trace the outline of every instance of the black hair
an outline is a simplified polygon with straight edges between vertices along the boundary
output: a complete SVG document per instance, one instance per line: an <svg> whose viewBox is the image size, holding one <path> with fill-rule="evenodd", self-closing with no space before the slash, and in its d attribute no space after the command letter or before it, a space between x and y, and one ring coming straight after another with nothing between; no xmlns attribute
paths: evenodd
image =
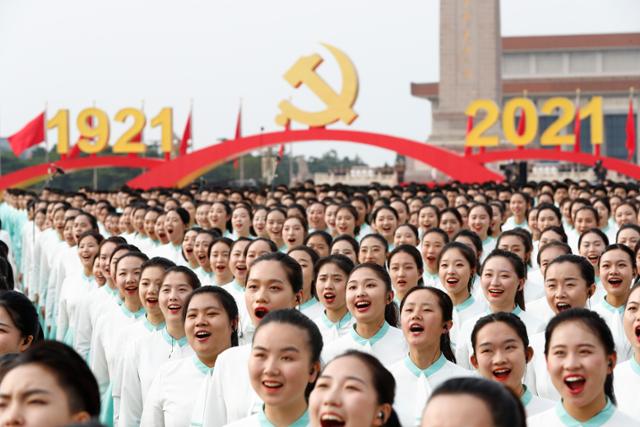
<svg viewBox="0 0 640 427"><path fill-rule="evenodd" d="M306 236L308 231L308 224L306 218L307 217L303 217L295 215L293 216L287 216L284 221L283 226L284 228L284 223L291 219L295 219L299 221L303 228L304 236Z"/></svg>
<svg viewBox="0 0 640 427"><path fill-rule="evenodd" d="M338 254L334 254L326 257L321 258L314 264L315 278L313 287L313 291L316 296L317 294L316 284L317 280L317 276L323 266L330 264L332 264L339 268L345 275L347 279L354 267L353 261L347 257L343 255Z"/></svg>
<svg viewBox="0 0 640 427"><path fill-rule="evenodd" d="M12 364L11 369L21 366L30 365L38 365L50 372L56 379L59 385L68 397L70 412L74 413L85 411L92 417L98 417L100 413L100 394L97 382L93 374L81 356L70 347L62 343L54 341L44 341L33 346L17 357Z"/></svg>
<svg viewBox="0 0 640 427"><path fill-rule="evenodd" d="M456 241L460 237L465 237L470 239L475 248L479 258L483 250L483 246L482 241L477 233L467 229L461 229L454 235L451 241Z"/></svg>
<svg viewBox="0 0 640 427"><path fill-rule="evenodd" d="M558 224L562 224L562 214L559 208L553 204L549 203L543 203L537 206L538 211L536 215L536 221L537 221L540 214L543 210L551 210L554 214L558 220Z"/></svg>
<svg viewBox="0 0 640 427"><path fill-rule="evenodd" d="M354 235L358 235L358 234L360 230L360 226L357 225L358 217L358 213L356 208L352 205L348 203L343 203L338 206L338 208L335 213L336 218L337 218L338 212L343 209L349 211L349 212L354 218Z"/></svg>
<svg viewBox="0 0 640 427"><path fill-rule="evenodd" d="M425 409L428 407L431 401L440 396L463 395L469 395L483 402L492 418L492 425L495 427L526 427L526 416L524 407L520 399L508 388L496 382L481 378L473 377L459 377L450 379L440 384L431 395Z"/></svg>
<svg viewBox="0 0 640 427"><path fill-rule="evenodd" d="M505 258L512 266L518 279L522 280L526 280L526 267L524 261L514 253L498 249L494 249L487 257L484 261L481 268L481 272L484 270L489 260L496 257ZM524 286L516 291L515 300L515 304L525 311Z"/></svg>
<svg viewBox="0 0 640 427"><path fill-rule="evenodd" d="M75 215L74 219L78 218L78 217L82 216L86 217L89 221L91 225L91 229L97 233L99 232L98 222L97 221L96 217L92 215L89 213L82 211L77 215Z"/></svg>
<svg viewBox="0 0 640 427"><path fill-rule="evenodd" d="M481 207L488 214L489 220L489 225L487 231L487 235L490 236L492 235L491 225L490 223L493 216L493 211L491 207L486 203L480 203L476 202L469 207L469 211L468 212L470 216L472 210L478 207Z"/></svg>
<svg viewBox="0 0 640 427"><path fill-rule="evenodd" d="M104 238L100 233L94 230L89 230L80 234L80 235L78 239L78 246L82 240L86 237L93 237L96 241L99 246L104 239Z"/></svg>
<svg viewBox="0 0 640 427"><path fill-rule="evenodd" d="M418 241L418 244L420 240L419 237L419 232L417 228L414 225L407 222L408 223L399 224L396 229L396 231L402 227L406 227L409 228L412 233L415 237L417 243Z"/></svg>
<svg viewBox="0 0 640 427"><path fill-rule="evenodd" d="M391 206L387 204L383 204L385 205L380 206L372 212L371 217L374 223L379 213L383 210L389 210L394 216L397 222L398 220L399 222L399 216L397 210ZM356 218L357 220L357 215Z"/></svg>
<svg viewBox="0 0 640 427"><path fill-rule="evenodd" d="M360 241L360 247L366 239L372 238L379 241L383 247L384 248L385 258L388 251L388 245L389 245L387 241L381 234L377 233L370 233L363 237Z"/></svg>
<svg viewBox="0 0 640 427"><path fill-rule="evenodd" d="M459 251L465 259L469 265L471 270L471 274L467 286L469 293L471 292L475 278L478 273L478 259L470 248L466 245L462 243L453 241L446 244L442 249L437 259L438 270L440 265L443 255L449 250L455 249Z"/></svg>
<svg viewBox="0 0 640 427"><path fill-rule="evenodd" d="M387 270L390 271L391 261L394 256L399 253L406 253L413 259L420 274L418 281L418 286L422 286L423 282L422 275L424 271L424 265L422 257L419 250L414 246L407 244L403 244L394 248L394 250L388 255L387 260Z"/></svg>
<svg viewBox="0 0 640 427"><path fill-rule="evenodd" d="M326 231L320 230L315 230L307 235L304 240L304 245L308 245L309 240L314 237L318 236L324 240L328 248L329 246L330 248L332 241L332 236L328 233Z"/></svg>
<svg viewBox="0 0 640 427"><path fill-rule="evenodd" d="M282 309L269 312L261 321L257 327L253 336L254 341L260 330L270 323L276 323L290 325L306 332L309 347L311 355L310 364L320 363L320 358L323 346L323 339L317 325L305 315L294 309ZM315 381L308 384L305 391L305 398L308 399L310 393L315 385Z"/></svg>
<svg viewBox="0 0 640 427"><path fill-rule="evenodd" d="M541 230L540 235L541 236L546 232L550 231L555 233L559 235L561 240L564 244L568 242L568 238L565 231L563 226L557 226L553 225L547 227L543 230Z"/></svg>
<svg viewBox="0 0 640 427"><path fill-rule="evenodd" d="M187 276L187 282L191 287L193 291L201 287L200 281L197 275L188 267L180 265L176 265L165 270L163 281L171 273L181 273Z"/></svg>
<svg viewBox="0 0 640 427"><path fill-rule="evenodd" d="M600 217L598 211L592 206L588 205L586 206L580 207L580 208L576 210L574 217L577 217L577 214L582 211L589 211L594 214L596 225L600 222Z"/></svg>
<svg viewBox="0 0 640 427"><path fill-rule="evenodd" d="M602 258L605 253L615 250L620 250L626 253L629 258L634 275L637 271L635 260L635 255L632 249L630 249L627 245L621 244L614 244L608 245L602 253L600 257L599 264L602 262Z"/></svg>
<svg viewBox="0 0 640 427"><path fill-rule="evenodd" d="M147 268L158 267L162 268L165 271L172 267L176 265L173 261L162 257L153 257L144 262L141 267L141 272L144 272Z"/></svg>
<svg viewBox="0 0 640 427"><path fill-rule="evenodd" d="M233 244L233 240L225 237L216 237L211 243L208 248L207 251L207 257L210 258L212 250L214 245L221 242L225 244L230 248L229 250L231 251L231 248ZM246 249L245 247L245 251L246 253Z"/></svg>
<svg viewBox="0 0 640 427"><path fill-rule="evenodd" d="M149 259L147 255L141 252L132 251L125 254L119 258L116 262L115 269L117 273L118 266L121 261L126 258L131 257L137 258L142 261L143 264ZM116 252L115 250L114 253Z"/></svg>
<svg viewBox="0 0 640 427"><path fill-rule="evenodd" d="M631 229L635 231L640 235L640 226L636 224L623 224L618 230L616 234L616 243L617 243L619 235L622 231L627 229Z"/></svg>
<svg viewBox="0 0 640 427"><path fill-rule="evenodd" d="M224 287L216 286L203 286L196 289L187 296L184 306L185 308L182 313L183 322L185 321L190 303L194 296L201 294L212 294L222 306L227 316L229 321L233 325L235 321L235 327L232 327L231 340L231 348L239 345L238 331L239 319L239 312L237 304L233 297Z"/></svg>
<svg viewBox="0 0 640 427"><path fill-rule="evenodd" d="M587 288L595 284L595 272L593 267L589 261L584 257L578 255L570 254L564 254L554 259L547 265L547 269L545 271L545 280L546 278L546 273L551 265L563 263L570 263L575 265L579 267L581 277L585 280Z"/></svg>
<svg viewBox="0 0 640 427"><path fill-rule="evenodd" d="M315 284L317 271L315 268L316 263L320 258L316 251L311 248L307 246L302 245L298 245L290 249L287 253L289 256L293 252L297 251L301 251L306 253L311 259L312 266L313 272L311 284L311 291L313 297L318 297L315 293ZM303 282L304 280L304 272L303 274Z"/></svg>
<svg viewBox="0 0 640 427"><path fill-rule="evenodd" d="M565 254L571 254L572 250L570 246L565 242L557 241L552 241L546 244L541 247L540 246L537 256L537 261L538 265L540 265L541 259L541 254L546 250L550 248L554 248L555 247L560 248L565 251Z"/></svg>
<svg viewBox="0 0 640 427"><path fill-rule="evenodd" d="M129 252L134 252L141 253L141 251L136 246L129 244L125 243L117 246L115 247L110 256L109 263L111 263L111 259L113 258L114 254L118 252L123 250L127 250Z"/></svg>
<svg viewBox="0 0 640 427"><path fill-rule="evenodd" d="M278 248L276 244L271 240L267 238L257 237L259 238L253 239L245 248L244 253L245 257L248 253L249 249L254 243L259 242L265 242L268 246L270 250L270 252L277 252Z"/></svg>
<svg viewBox="0 0 640 427"><path fill-rule="evenodd" d="M352 247L357 259L357 256L359 252L359 243L356 239L351 236L343 234L336 237L332 241L330 250L332 250L334 245L339 242L341 241L345 241L349 243ZM386 241L385 239L385 243L386 245Z"/></svg>
<svg viewBox="0 0 640 427"><path fill-rule="evenodd" d="M544 353L547 358L549 354L550 341L554 332L557 327L566 322L579 322L598 338L604 348L606 355L612 355L616 353L615 344L611 331L607 324L597 312L582 308L573 308L559 313L551 319L547 325L545 332L545 342ZM612 373L607 375L604 385L604 391L606 395L615 406L616 400L613 387L613 367L611 367Z"/></svg>
<svg viewBox="0 0 640 427"><path fill-rule="evenodd" d="M499 247L500 243L504 237L510 237L508 236L519 238L524 247L525 257L529 254L529 259L533 248L533 246L530 234L524 234L528 232L526 230L518 228L513 229L502 232L498 238L496 243L496 247ZM523 262L528 265L530 260L523 259Z"/></svg>
<svg viewBox="0 0 640 427"><path fill-rule="evenodd" d="M350 274L350 276L360 269L367 269L372 270L375 275L381 280L383 281L386 291L393 293L391 279L388 272L384 267L374 263L369 262L360 264L354 267ZM398 324L399 317L396 305L393 301L389 301L384 303L386 304L384 314L385 321L395 328Z"/></svg>
<svg viewBox="0 0 640 427"><path fill-rule="evenodd" d="M441 218L441 214L445 211L441 212L440 212L438 208L434 205L430 204L426 204L421 207L418 211L418 217L422 211L426 209L428 209L433 210L436 216L436 221L439 226L439 223ZM461 218L460 214L456 211L460 217ZM462 219L460 222L462 223Z"/></svg>
<svg viewBox="0 0 640 427"><path fill-rule="evenodd" d="M403 299L400 305L400 313L403 309L407 298L413 293L420 291L426 291L434 294L437 298L439 307L442 314L442 322L453 321L453 311L454 307L451 298L443 291L434 287L416 287L409 290ZM456 363L456 359L452 349L450 335L448 330L440 334L440 350L447 360L451 361L452 363Z"/></svg>
<svg viewBox="0 0 640 427"><path fill-rule="evenodd" d="M355 350L347 350L346 352L334 358L332 362L340 358L351 357L355 358L365 365L370 372L377 399L377 405L387 404L392 407L390 416L381 427L400 427L401 425L397 415L392 406L394 402L396 389L396 382L393 376L381 362L374 356L370 354ZM329 365L330 361L325 367Z"/></svg>
<svg viewBox="0 0 640 427"><path fill-rule="evenodd" d="M449 208L446 208L440 212L439 213L439 218L438 225L440 228L440 221L442 220L442 216L446 213L449 213L453 215L459 223L461 227L463 224L463 219L461 215L458 210L452 207L447 207Z"/></svg>
<svg viewBox="0 0 640 427"><path fill-rule="evenodd" d="M510 327L518 336L521 340L524 348L526 362L528 363L526 352L529 345L529 338L527 332L526 326L522 320L515 314L506 312L498 312L496 313L492 313L482 317L476 321L471 334L471 340L474 356L476 352L477 342L477 336L482 328L490 323L501 322Z"/></svg>
<svg viewBox="0 0 640 427"><path fill-rule="evenodd" d="M427 235L435 233L440 235L442 237L445 244L449 243L450 240L448 235L445 231L440 228L436 227L433 227L425 231L422 237L423 242Z"/></svg>
<svg viewBox="0 0 640 427"><path fill-rule="evenodd" d="M247 281L252 269L261 262L266 261L276 261L281 265L285 272L291 286L294 294L296 294L302 290L303 286L303 279L302 270L300 266L293 258L286 254L279 252L273 252L271 253L263 254L253 262L247 273Z"/></svg>
<svg viewBox="0 0 640 427"><path fill-rule="evenodd" d="M585 236L589 234L596 234L604 243L605 247L609 245L609 240L605 233L603 232L598 228L591 228L580 235L578 242L578 249L581 245L581 243L584 237Z"/></svg>
<svg viewBox="0 0 640 427"><path fill-rule="evenodd" d="M36 309L32 302L22 293L12 290L8 290L0 293L0 307L4 308L8 315L11 319L15 326L20 332L21 338L25 341L30 335L32 338L32 344L39 341L40 334L41 330L38 318L38 314Z"/></svg>

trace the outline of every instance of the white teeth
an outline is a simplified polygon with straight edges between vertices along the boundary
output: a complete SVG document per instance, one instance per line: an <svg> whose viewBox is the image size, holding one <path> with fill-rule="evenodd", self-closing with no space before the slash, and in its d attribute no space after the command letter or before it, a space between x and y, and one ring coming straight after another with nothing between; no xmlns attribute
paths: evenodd
<svg viewBox="0 0 640 427"><path fill-rule="evenodd" d="M494 371L494 373L499 374L507 373L511 370L504 368L506 369L499 369Z"/></svg>
<svg viewBox="0 0 640 427"><path fill-rule="evenodd" d="M576 376L574 377L568 377L564 380L567 382L576 382L583 381L583 378L581 377Z"/></svg>
<svg viewBox="0 0 640 427"><path fill-rule="evenodd" d="M278 387L282 385L282 384L278 382L264 381L263 384L268 387Z"/></svg>
<svg viewBox="0 0 640 427"><path fill-rule="evenodd" d="M326 421L333 421L342 422L343 420L339 417L335 415L330 414L326 414L321 417L321 420Z"/></svg>

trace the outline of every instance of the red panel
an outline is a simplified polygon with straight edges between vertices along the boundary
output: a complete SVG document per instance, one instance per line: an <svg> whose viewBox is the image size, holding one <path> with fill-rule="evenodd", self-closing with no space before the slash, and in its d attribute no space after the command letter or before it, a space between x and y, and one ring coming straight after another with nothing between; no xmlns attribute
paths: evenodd
<svg viewBox="0 0 640 427"><path fill-rule="evenodd" d="M456 180L468 183L473 182L502 181L503 177L468 158L432 145L393 136L352 130L332 130L320 128L286 131L251 136L223 142L174 159L135 178L128 183L132 187L145 189L157 186L169 187L187 184L186 178L194 179L208 170L211 165L227 161L241 154L261 148L287 143L293 143L313 141L339 141L359 143L388 149L423 162L430 165Z"/></svg>

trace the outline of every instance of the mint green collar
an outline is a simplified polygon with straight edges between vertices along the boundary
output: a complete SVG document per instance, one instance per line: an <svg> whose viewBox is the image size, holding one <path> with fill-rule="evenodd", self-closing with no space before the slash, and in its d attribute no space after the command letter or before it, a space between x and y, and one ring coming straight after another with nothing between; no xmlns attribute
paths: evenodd
<svg viewBox="0 0 640 427"><path fill-rule="evenodd" d="M423 375L428 378L437 372L446 364L446 360L445 356L441 353L439 358L435 362L425 369L421 369L415 365L409 356L405 356L404 361L405 365L409 370L413 374L417 377Z"/></svg>
<svg viewBox="0 0 640 427"><path fill-rule="evenodd" d="M624 310L625 306L623 305L619 307L615 307L611 305L611 304L607 302L605 297L604 298L603 296L602 305L607 311L620 314L624 312Z"/></svg>
<svg viewBox="0 0 640 427"><path fill-rule="evenodd" d="M586 422L581 422L575 419L568 414L561 402L558 402L556 406L556 414L564 425L568 427L597 427L601 426L609 420L615 414L615 408L607 398L607 403L603 409L597 414Z"/></svg>
<svg viewBox="0 0 640 427"><path fill-rule="evenodd" d="M326 315L326 311L323 310L321 315L321 319L324 324L327 328L334 328L339 329L341 328L350 321L351 321L352 317L351 313L348 310L342 318L337 321L339 322L333 323Z"/></svg>
<svg viewBox="0 0 640 427"><path fill-rule="evenodd" d="M368 339L361 337L356 331L356 323L350 331L352 339L362 345L367 345L373 346L377 342L384 337L390 328L390 325L385 321L379 330L375 335Z"/></svg>
<svg viewBox="0 0 640 427"><path fill-rule="evenodd" d="M526 386L527 385L523 385L524 389L524 392L520 399L522 403L525 408L528 406L531 401L533 397L532 393L530 392Z"/></svg>
<svg viewBox="0 0 640 427"><path fill-rule="evenodd" d="M462 311L468 308L475 302L475 298L470 294L468 298L463 302L453 307L456 309L457 313L458 312Z"/></svg>
<svg viewBox="0 0 640 427"><path fill-rule="evenodd" d="M634 354L630 359L630 362L632 370L638 375L640 375L640 364L636 359Z"/></svg>
<svg viewBox="0 0 640 427"><path fill-rule="evenodd" d="M308 426L310 422L309 418L308 409L304 414L290 425L290 427L303 427ZM258 420L261 427L274 427L274 425L269 421L264 412L264 408L263 406L257 414Z"/></svg>
<svg viewBox="0 0 640 427"><path fill-rule="evenodd" d="M239 292L243 293L245 292L245 288L240 285L237 280L233 279L235 280L231 282L230 285L233 289Z"/></svg>
<svg viewBox="0 0 640 427"><path fill-rule="evenodd" d="M192 355L192 360L195 366L199 371L205 375L211 375L212 373L214 368L210 368L206 365L198 358L196 354Z"/></svg>
<svg viewBox="0 0 640 427"><path fill-rule="evenodd" d="M150 332L159 330L165 327L165 322L161 322L160 324L156 325L154 325L145 317L143 321L143 326Z"/></svg>
<svg viewBox="0 0 640 427"><path fill-rule="evenodd" d="M183 346L187 345L187 340L186 336L183 337L177 340L175 339L170 335L165 327L162 331L162 335L164 339L169 345L173 347L174 342L178 344L181 347L185 347Z"/></svg>
<svg viewBox="0 0 640 427"><path fill-rule="evenodd" d="M308 309L314 306L319 303L317 299L314 297L313 297L304 303L299 306L300 311Z"/></svg>
<svg viewBox="0 0 640 427"><path fill-rule="evenodd" d="M120 306L120 307L124 315L130 318L134 318L137 319L143 315L145 314L145 312L144 308L140 308L137 312L132 312L128 309L124 303L123 302Z"/></svg>
<svg viewBox="0 0 640 427"><path fill-rule="evenodd" d="M517 305L516 306L512 311L511 313L517 316L520 316L522 313L523 312L521 308Z"/></svg>

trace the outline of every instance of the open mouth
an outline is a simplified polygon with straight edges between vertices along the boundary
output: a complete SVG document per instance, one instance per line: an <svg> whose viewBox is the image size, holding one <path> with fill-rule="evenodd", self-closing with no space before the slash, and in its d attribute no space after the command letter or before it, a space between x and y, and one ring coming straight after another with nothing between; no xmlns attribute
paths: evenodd
<svg viewBox="0 0 640 427"><path fill-rule="evenodd" d="M149 306L154 306L158 304L158 298L150 297L145 299L147 300L146 301Z"/></svg>
<svg viewBox="0 0 640 427"><path fill-rule="evenodd" d="M255 314L256 318L261 319L265 317L268 314L269 310L265 307L257 307L254 311L254 316Z"/></svg>
<svg viewBox="0 0 640 427"><path fill-rule="evenodd" d="M556 304L556 309L557 307L558 312L560 312L568 310L573 307L570 304L562 302L560 302Z"/></svg>
<svg viewBox="0 0 640 427"><path fill-rule="evenodd" d="M198 330L200 331L196 331L195 336L197 341L202 342L207 341L208 338L212 335L210 332L203 330Z"/></svg>
<svg viewBox="0 0 640 427"><path fill-rule="evenodd" d="M296 242L296 238L294 237L291 237L287 238L287 243L292 244L294 244Z"/></svg>
<svg viewBox="0 0 640 427"><path fill-rule="evenodd" d="M565 385L569 388L571 394L579 394L584 390L585 386L586 380L583 376L577 375L572 375L565 377L564 381Z"/></svg>
<svg viewBox="0 0 640 427"><path fill-rule="evenodd" d="M224 272L227 266L224 264L216 264L215 268L217 272L222 273L220 272ZM241 270L246 270L246 268L245 268ZM240 268L236 268L239 269L240 271Z"/></svg>
<svg viewBox="0 0 640 427"><path fill-rule="evenodd" d="M173 228L166 228L166 231L168 234L172 234L174 230Z"/></svg>
<svg viewBox="0 0 640 427"><path fill-rule="evenodd" d="M323 297L324 299L327 304L331 304L335 301L336 297L335 293L329 292L325 293L324 292Z"/></svg>
<svg viewBox="0 0 640 427"><path fill-rule="evenodd" d="M493 297L499 297L504 293L504 289L489 288L488 291L489 295Z"/></svg>
<svg viewBox="0 0 640 427"><path fill-rule="evenodd" d="M371 305L371 302L367 301L358 301L355 303L355 307L358 312L367 312Z"/></svg>
<svg viewBox="0 0 640 427"><path fill-rule="evenodd" d="M620 278L615 277L609 279L608 282L611 286L615 288L620 286L622 283L622 279Z"/></svg>
<svg viewBox="0 0 640 427"><path fill-rule="evenodd" d="M125 286L124 288L124 292L129 295L133 295L137 293L138 291L138 287L136 286Z"/></svg>
<svg viewBox="0 0 640 427"><path fill-rule="evenodd" d="M446 280L446 285L453 288L459 284L459 279L457 278L449 278L447 279Z"/></svg>
<svg viewBox="0 0 640 427"><path fill-rule="evenodd" d="M417 323L413 323L409 325L409 330L412 334L416 335L421 333L424 332L424 328L421 324Z"/></svg>
<svg viewBox="0 0 640 427"><path fill-rule="evenodd" d="M263 386L267 391L268 392L274 392L278 390L284 386L281 382L265 380L261 382Z"/></svg>
<svg viewBox="0 0 640 427"><path fill-rule="evenodd" d="M180 313L182 306L178 304L169 304L168 307L167 307L170 313L175 315Z"/></svg>
<svg viewBox="0 0 640 427"><path fill-rule="evenodd" d="M330 414L325 414L321 415L320 420L321 427L339 427L344 426L346 422L339 416L335 414L329 413Z"/></svg>
<svg viewBox="0 0 640 427"><path fill-rule="evenodd" d="M500 369L493 370L492 373L494 377L497 381L506 381L511 373L511 369L507 368L498 368Z"/></svg>
<svg viewBox="0 0 640 427"><path fill-rule="evenodd" d="M639 325L635 327L634 332L637 340L640 342L640 325Z"/></svg>
<svg viewBox="0 0 640 427"><path fill-rule="evenodd" d="M397 288L403 288L407 286L407 281L405 280L399 279L401 280L397 280L396 285Z"/></svg>
<svg viewBox="0 0 640 427"><path fill-rule="evenodd" d="M592 265L596 265L597 264L599 259L599 255L587 255L587 258Z"/></svg>

